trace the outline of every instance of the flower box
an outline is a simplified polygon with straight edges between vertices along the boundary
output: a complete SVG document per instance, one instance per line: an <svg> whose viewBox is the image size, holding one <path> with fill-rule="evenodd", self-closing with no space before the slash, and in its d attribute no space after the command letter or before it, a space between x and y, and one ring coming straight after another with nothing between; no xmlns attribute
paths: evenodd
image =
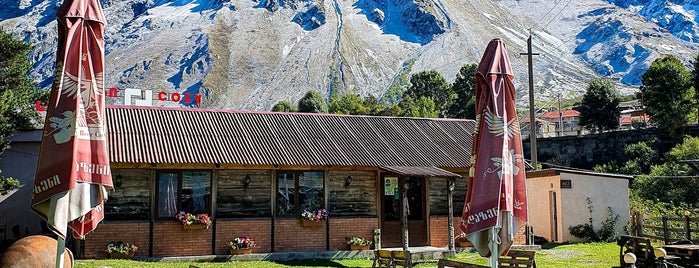
<svg viewBox="0 0 699 268"><path fill-rule="evenodd" d="M109 258L114 259L132 259L135 253L135 252L130 253L126 253L112 252L114 253L109 253Z"/></svg>
<svg viewBox="0 0 699 268"><path fill-rule="evenodd" d="M208 229L208 225L200 224L185 224L187 225L183 225L184 230L197 230Z"/></svg>
<svg viewBox="0 0 699 268"><path fill-rule="evenodd" d="M301 225L304 227L319 227L323 226L324 222L325 221L312 221L304 219L301 219Z"/></svg>
<svg viewBox="0 0 699 268"><path fill-rule="evenodd" d="M455 243L457 247L472 247L473 245L470 241L464 240L456 240Z"/></svg>
<svg viewBox="0 0 699 268"><path fill-rule="evenodd" d="M251 254L252 248L248 248L250 249L230 249L230 254L233 255Z"/></svg>
<svg viewBox="0 0 699 268"><path fill-rule="evenodd" d="M350 245L350 250L369 250L369 245Z"/></svg>

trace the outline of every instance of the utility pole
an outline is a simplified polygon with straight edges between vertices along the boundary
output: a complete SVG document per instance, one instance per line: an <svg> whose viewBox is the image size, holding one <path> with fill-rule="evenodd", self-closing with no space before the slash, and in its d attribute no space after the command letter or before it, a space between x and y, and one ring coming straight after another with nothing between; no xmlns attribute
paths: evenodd
<svg viewBox="0 0 699 268"><path fill-rule="evenodd" d="M530 118L530 140L531 162L532 165L535 170L538 169L537 156L536 133L536 126L537 124L535 120L534 92L533 85L533 68L532 55L539 55L539 53L532 53L532 43L531 28L530 33L527 42L527 53L520 53L520 55L526 55L528 56L529 96Z"/></svg>
<svg viewBox="0 0 699 268"><path fill-rule="evenodd" d="M562 136L563 127L562 116L563 112L561 110L561 93L558 93L558 104L559 120L559 124L558 137Z"/></svg>

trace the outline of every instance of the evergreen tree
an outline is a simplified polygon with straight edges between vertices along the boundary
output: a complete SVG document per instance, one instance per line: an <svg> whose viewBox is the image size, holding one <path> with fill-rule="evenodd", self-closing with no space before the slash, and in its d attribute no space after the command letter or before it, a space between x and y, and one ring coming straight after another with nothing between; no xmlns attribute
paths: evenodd
<svg viewBox="0 0 699 268"><path fill-rule="evenodd" d="M693 77L693 85L695 93L694 101L699 104L699 55L698 53L694 60L694 64L693 66L694 68L692 73ZM696 113L697 119L697 123L699 123L699 105L696 106L697 110L697 115Z"/></svg>
<svg viewBox="0 0 699 268"><path fill-rule="evenodd" d="M402 111L401 116L410 117L432 118L436 118L440 115L435 106L435 102L430 98L423 96L418 97L420 98L414 99L409 96L405 96L402 101L398 104Z"/></svg>
<svg viewBox="0 0 699 268"><path fill-rule="evenodd" d="M328 113L328 106L322 96L316 91L311 90L306 93L303 98L300 99L298 103L298 111L308 113Z"/></svg>
<svg viewBox="0 0 699 268"><path fill-rule="evenodd" d="M691 74L677 58L673 56L667 56L667 57L656 59L642 77L642 81L643 85L640 91L643 103L646 108L646 113L651 117L651 121L656 123L661 128L666 130L671 137L676 138L680 138L682 134L682 129L686 126L693 116L695 102L694 97L695 94L692 88Z"/></svg>
<svg viewBox="0 0 699 268"><path fill-rule="evenodd" d="M34 102L37 100L47 101L48 97L48 91L39 91L37 88L37 83L27 76L32 67L29 61L28 55L31 49L31 45L14 39L12 35L0 28L0 155L6 149L9 143L6 138L18 129L28 129L33 128L32 122L37 123L41 121L35 109Z"/></svg>
<svg viewBox="0 0 699 268"><path fill-rule="evenodd" d="M599 79L593 79L588 85L587 90L579 106L575 108L580 114L580 125L594 131L599 131L615 129L619 127L619 122L620 112L618 108L620 102L620 98L613 85L610 81Z"/></svg>
<svg viewBox="0 0 699 268"><path fill-rule="evenodd" d="M296 106L292 104L292 103L288 101L283 100L281 101L280 101L272 107L272 111L275 112L296 112L297 110Z"/></svg>
<svg viewBox="0 0 699 268"><path fill-rule="evenodd" d="M462 66L452 86L452 90L457 96L448 111L447 117L452 118L475 119L475 77L478 65L474 64L469 64Z"/></svg>

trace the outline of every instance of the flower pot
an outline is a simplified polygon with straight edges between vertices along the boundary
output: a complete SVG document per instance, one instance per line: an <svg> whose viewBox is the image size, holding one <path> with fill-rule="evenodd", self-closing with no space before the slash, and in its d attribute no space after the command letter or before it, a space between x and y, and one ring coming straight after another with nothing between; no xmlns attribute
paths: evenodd
<svg viewBox="0 0 699 268"><path fill-rule="evenodd" d="M350 245L350 250L369 250L369 245Z"/></svg>
<svg viewBox="0 0 699 268"><path fill-rule="evenodd" d="M194 224L186 225L187 224L183 225L184 230L198 230L207 229L207 225L203 224Z"/></svg>
<svg viewBox="0 0 699 268"><path fill-rule="evenodd" d="M301 220L301 225L304 227L319 227L323 226L324 222L325 221L313 221L302 219Z"/></svg>
<svg viewBox="0 0 699 268"><path fill-rule="evenodd" d="M473 245L470 241L464 240L456 240L455 243L457 247L472 247Z"/></svg>
<svg viewBox="0 0 699 268"><path fill-rule="evenodd" d="M114 253L109 253L109 258L114 259L132 259L135 253L126 253L112 252Z"/></svg>
<svg viewBox="0 0 699 268"><path fill-rule="evenodd" d="M251 254L252 248L248 249L230 249L230 254L233 255Z"/></svg>

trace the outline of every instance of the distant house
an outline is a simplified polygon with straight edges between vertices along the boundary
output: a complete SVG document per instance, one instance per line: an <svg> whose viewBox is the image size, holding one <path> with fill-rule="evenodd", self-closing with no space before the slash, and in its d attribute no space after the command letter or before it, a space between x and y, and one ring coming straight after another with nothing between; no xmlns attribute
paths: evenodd
<svg viewBox="0 0 699 268"><path fill-rule="evenodd" d="M526 186L528 195L529 223L533 228L535 236L543 237L552 242L576 242L582 240L570 234L569 227L589 223L592 218L594 230L598 230L610 214L619 216L615 230L621 233L629 220L629 184L633 176L560 169L547 169L527 172Z"/></svg>
<svg viewBox="0 0 699 268"><path fill-rule="evenodd" d="M547 112L541 115L541 118L546 121L554 124L555 131L557 136L561 136L578 135L580 130L579 122L580 120L580 112L573 110L565 110L561 111L553 111Z"/></svg>
<svg viewBox="0 0 699 268"><path fill-rule="evenodd" d="M556 129L554 124L545 120L540 119L536 118L537 123L536 128L537 138L541 138L556 137ZM530 120L528 116L526 117L521 117L519 121L520 123L520 132L523 139L528 139L530 135Z"/></svg>

